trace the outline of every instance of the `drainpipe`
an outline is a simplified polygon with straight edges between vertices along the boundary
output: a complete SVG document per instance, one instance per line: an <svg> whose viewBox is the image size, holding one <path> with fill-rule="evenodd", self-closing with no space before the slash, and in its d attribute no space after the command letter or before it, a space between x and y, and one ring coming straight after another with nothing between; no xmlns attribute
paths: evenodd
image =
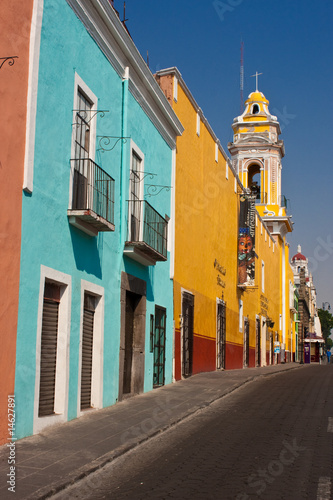
<svg viewBox="0 0 333 500"><path fill-rule="evenodd" d="M126 189L127 159L127 143L124 144L124 140L121 140L121 161L120 184L120 242L121 256L126 237L126 233L127 229L126 220L125 213L126 215L126 195L127 191ZM122 84L122 122L121 137L128 137L127 117L128 113L128 93L129 71L129 67L126 67L124 73Z"/></svg>

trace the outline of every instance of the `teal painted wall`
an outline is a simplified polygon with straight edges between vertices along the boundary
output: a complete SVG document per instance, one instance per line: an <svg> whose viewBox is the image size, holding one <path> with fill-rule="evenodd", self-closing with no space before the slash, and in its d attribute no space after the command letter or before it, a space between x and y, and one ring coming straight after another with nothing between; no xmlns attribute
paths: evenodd
<svg viewBox="0 0 333 500"><path fill-rule="evenodd" d="M145 390L152 389L152 356L149 352L149 315L153 313L156 304L167 308L167 338L166 383L172 382L172 324L173 312L172 283L169 277L170 261L146 268L123 256L123 247L126 236L127 210L121 216L121 201L128 199L130 159L129 142L117 145L112 152L96 152L95 161L115 179L115 232L100 233L94 238L71 226L67 217L69 191L75 71L98 98L98 109L108 110L104 117L97 116L97 135L121 136L124 129L145 155L145 170L158 173L158 184L170 186L172 153L169 147L131 94L127 95L127 107L124 114L126 123L122 122L124 95L127 87L64 0L45 0L41 39L37 110L33 194L23 196L22 219L21 272L18 323L15 391L17 407L17 438L32 435L35 388L37 323L41 264L70 276L72 284L69 359L68 420L77 417L81 294L81 279L104 287L105 294L103 392L103 406L109 406L117 401L118 389L120 322L120 278L122 270L147 281L147 297ZM164 191L149 201L159 213L170 215L170 192ZM121 165L128 168L121 181Z"/></svg>

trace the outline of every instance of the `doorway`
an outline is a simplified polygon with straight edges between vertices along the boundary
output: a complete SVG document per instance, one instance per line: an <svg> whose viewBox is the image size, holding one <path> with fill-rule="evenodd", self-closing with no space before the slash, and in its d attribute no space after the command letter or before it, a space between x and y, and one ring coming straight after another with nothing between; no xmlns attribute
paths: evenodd
<svg viewBox="0 0 333 500"><path fill-rule="evenodd" d="M155 306L155 320L153 348L154 358L153 385L154 388L159 387L164 385L165 381L165 353L166 331L166 309L158 306Z"/></svg>
<svg viewBox="0 0 333 500"><path fill-rule="evenodd" d="M129 396L143 392L144 382L145 339L146 311L146 282L140 279L122 272L121 299L121 328L119 368L119 400L122 400L124 396Z"/></svg>
<svg viewBox="0 0 333 500"><path fill-rule="evenodd" d="M260 367L261 365L261 333L260 322L260 318L256 318L256 367Z"/></svg>
<svg viewBox="0 0 333 500"><path fill-rule="evenodd" d="M248 367L249 365L249 320L250 319L246 318L244 320L244 342L243 361L243 367Z"/></svg>
<svg viewBox="0 0 333 500"><path fill-rule="evenodd" d="M225 361L226 339L226 320L225 303L221 301L217 305L217 334L216 338L217 346L217 356L216 369L225 369Z"/></svg>
<svg viewBox="0 0 333 500"><path fill-rule="evenodd" d="M125 328L125 339L124 360L123 383L123 394L130 394L132 391L133 357L134 339L134 335L136 319L136 314L137 307L140 301L140 296L134 293L127 291L126 294L126 305Z"/></svg>
<svg viewBox="0 0 333 500"><path fill-rule="evenodd" d="M194 297L191 293L183 292L182 301L182 318L183 322L182 335L183 339L182 344L182 373L183 377L188 377L192 375L193 365L193 335L194 313Z"/></svg>

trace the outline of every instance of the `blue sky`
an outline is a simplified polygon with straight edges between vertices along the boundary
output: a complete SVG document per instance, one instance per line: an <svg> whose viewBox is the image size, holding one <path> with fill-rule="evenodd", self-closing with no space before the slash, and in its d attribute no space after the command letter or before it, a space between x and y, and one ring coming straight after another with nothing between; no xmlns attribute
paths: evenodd
<svg viewBox="0 0 333 500"><path fill-rule="evenodd" d="M259 88L270 102L270 112L278 116L282 130L281 138L285 141L286 156L283 160L282 193L290 200L288 212L293 215L294 231L288 238L291 248L291 256L296 253L298 244L302 244L302 252L309 258L320 305L327 300L333 309L333 151L333 68L332 64L333 44L333 0L227 0L219 1L167 0L126 0L127 25L132 37L143 57L148 53L151 72L176 65L227 153L227 143L232 140L231 123L240 110L239 72L240 68L240 41L244 41L244 70L245 78L244 99L255 89L255 79L250 77L257 71L264 73L259 78ZM123 0L115 0L115 6L123 17Z"/></svg>

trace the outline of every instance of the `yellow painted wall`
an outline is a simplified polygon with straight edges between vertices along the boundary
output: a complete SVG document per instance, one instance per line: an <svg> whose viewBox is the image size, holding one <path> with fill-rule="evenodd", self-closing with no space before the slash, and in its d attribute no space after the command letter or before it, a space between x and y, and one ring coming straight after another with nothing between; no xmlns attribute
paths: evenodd
<svg viewBox="0 0 333 500"><path fill-rule="evenodd" d="M228 180L226 176L226 162L220 150L218 154L218 162L215 161L215 142L204 123L200 123L200 136L196 134L197 112L179 85L177 102L172 105L186 130L177 142L176 172L175 243L175 269L174 273L175 293L174 299L176 328L180 328L179 319L181 312L181 287L195 294L195 306L194 333L215 339L216 333L216 297L221 298L223 290L229 309L236 310L235 289L237 274L237 195L234 191L234 177L228 166ZM214 266L215 258L226 270L225 276L218 272ZM225 290L216 283L218 274L226 284ZM234 327L230 329L230 339L237 341L237 335ZM231 322L236 323L234 317Z"/></svg>
<svg viewBox="0 0 333 500"><path fill-rule="evenodd" d="M235 363L238 367L242 366L242 354L244 334L239 325L239 301L243 301L243 318L248 317L250 325L250 335L249 344L252 349L252 361L254 365L254 351L256 343L256 318L259 317L262 329L262 336L268 341L262 340L268 353L270 349L270 333L281 341L280 317L282 304L281 261L281 242L273 240L261 219L257 215L256 238L256 286L244 290L237 285L238 206L241 189L232 170L226 166L226 160L219 148L218 153L218 161L215 160L215 139L204 122L200 119L200 133L197 135L197 108L187 89L178 84L177 101L173 99L174 92L170 85L174 85L174 80L167 76L161 78L160 84L185 129L182 136L177 138L175 189L175 237L174 260L174 317L176 333L181 327L182 290L190 292L194 295L194 334L196 338L214 342L209 345L216 346L216 322L217 298L223 298L226 303L226 340L228 345L238 347L239 358ZM262 324L268 316L274 323L274 327L268 328ZM262 261L265 265L264 290L262 286ZM226 270L223 275L214 264L215 261ZM289 306L289 290L285 300ZM218 281L224 283L224 287L219 286ZM289 259L289 252L284 258Z"/></svg>

